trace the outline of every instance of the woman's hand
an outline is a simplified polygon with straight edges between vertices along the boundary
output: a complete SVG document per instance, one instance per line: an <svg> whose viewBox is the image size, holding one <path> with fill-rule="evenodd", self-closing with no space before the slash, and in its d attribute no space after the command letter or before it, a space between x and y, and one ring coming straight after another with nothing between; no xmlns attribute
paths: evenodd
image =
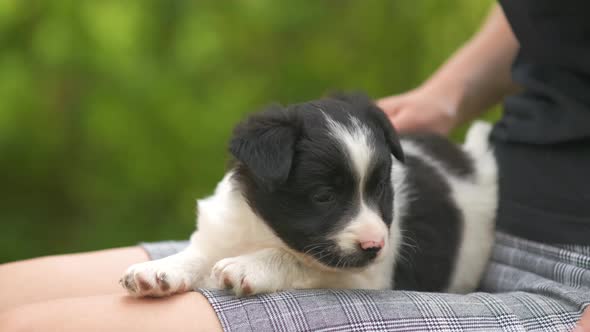
<svg viewBox="0 0 590 332"><path fill-rule="evenodd" d="M422 131L435 132L443 135L447 135L457 123L457 104L450 95L430 90L426 88L417 88L417 89L398 95L389 96L378 100L377 104L386 114L398 132L402 133L416 131Z"/></svg>
<svg viewBox="0 0 590 332"><path fill-rule="evenodd" d="M486 22L477 34L460 49L420 87L406 93L381 99L376 102L385 112L395 127L401 132L420 130L448 134L453 127L477 117L508 95L519 90L511 78L511 65L520 47L500 6L496 3Z"/></svg>

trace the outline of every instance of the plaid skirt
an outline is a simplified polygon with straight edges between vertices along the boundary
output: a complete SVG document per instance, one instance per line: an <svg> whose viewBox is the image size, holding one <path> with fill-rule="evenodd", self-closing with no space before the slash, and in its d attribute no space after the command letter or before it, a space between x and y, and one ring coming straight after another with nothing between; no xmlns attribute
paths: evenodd
<svg viewBox="0 0 590 332"><path fill-rule="evenodd" d="M497 233L493 256L481 283L479 291L465 295L387 290L338 290L334 289L294 290L237 299L226 291L203 289L198 290L207 298L217 314L224 330L229 331L469 331L571 331L585 307L590 304L590 246L556 245L541 244L501 233ZM158 259L175 253L183 249L188 242L173 242L143 243L142 245L152 259Z"/></svg>

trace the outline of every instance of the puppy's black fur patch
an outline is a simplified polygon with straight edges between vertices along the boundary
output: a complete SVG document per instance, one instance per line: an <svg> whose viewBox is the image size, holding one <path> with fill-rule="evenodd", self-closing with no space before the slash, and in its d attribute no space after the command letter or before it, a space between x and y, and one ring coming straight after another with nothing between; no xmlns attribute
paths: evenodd
<svg viewBox="0 0 590 332"><path fill-rule="evenodd" d="M406 155L406 161L408 168L406 182L409 189L406 210L400 226L403 238L395 268L394 279L394 285L395 289L430 291L439 291L445 289L449 284L450 277L453 270L462 228L462 214L456 207L450 195L450 187L437 171L423 161L412 156Z"/></svg>
<svg viewBox="0 0 590 332"><path fill-rule="evenodd" d="M293 105L285 108L275 106L246 120L237 127L230 144L230 150L236 159L234 177L251 207L285 243L295 250L309 254L327 266L358 267L366 265L376 256L376 252L359 250L355 253L343 254L330 237L354 217L359 212L359 198L362 193L366 203L376 208L387 226L391 225L393 210L393 191L391 185L391 153L403 160L403 154L395 131L378 108L363 95L327 98L311 102ZM359 179L353 170L344 147L330 134L327 117L343 126L353 126L352 118L356 119L371 131L372 147L376 152L363 188L358 188Z"/></svg>
<svg viewBox="0 0 590 332"><path fill-rule="evenodd" d="M261 185L272 191L275 187L284 183L287 179L290 172L295 151L295 145L300 135L300 126L296 114L288 111L277 105L273 105L263 113L254 115L236 128L230 144L230 152L247 166L249 171Z"/></svg>
<svg viewBox="0 0 590 332"><path fill-rule="evenodd" d="M449 184L432 166L415 156L405 155L395 131L382 111L365 96L357 95L341 95L286 107L274 106L242 122L236 129L230 145L230 150L235 158L233 179L253 211L292 249L307 254L326 266L341 268L354 268L367 266L377 255L372 251L342 252L331 236L346 226L359 213L361 196L366 204L379 213L388 229L393 221L394 192L392 178L392 156L401 161L406 161L406 184L410 192L401 222L403 242L396 264L394 278L395 288L434 291L444 290L448 286L462 234L462 215L452 199ZM328 121L333 121L348 128L359 122L370 132L370 144L374 153L366 174L362 187L344 147L330 133ZM443 139L435 136L414 136L404 138L412 141L451 171L461 176L473 173L473 165L464 153Z"/></svg>
<svg viewBox="0 0 590 332"><path fill-rule="evenodd" d="M403 138L411 141L423 149L426 154L443 164L447 170L458 176L462 177L471 176L475 172L473 162L469 156L462 151L455 145L451 143L445 138L435 134L429 133L412 133L414 134L404 135Z"/></svg>

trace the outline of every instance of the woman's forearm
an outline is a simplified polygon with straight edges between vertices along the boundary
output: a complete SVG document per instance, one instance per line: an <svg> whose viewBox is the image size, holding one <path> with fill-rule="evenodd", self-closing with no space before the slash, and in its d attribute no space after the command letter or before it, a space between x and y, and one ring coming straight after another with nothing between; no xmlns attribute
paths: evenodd
<svg viewBox="0 0 590 332"><path fill-rule="evenodd" d="M500 6L495 5L485 23L477 34L460 49L429 79L419 89L441 92L449 97L450 109L456 119L456 123L461 123L482 113L501 100L505 96L518 90L516 86L511 79L510 68L519 46Z"/></svg>

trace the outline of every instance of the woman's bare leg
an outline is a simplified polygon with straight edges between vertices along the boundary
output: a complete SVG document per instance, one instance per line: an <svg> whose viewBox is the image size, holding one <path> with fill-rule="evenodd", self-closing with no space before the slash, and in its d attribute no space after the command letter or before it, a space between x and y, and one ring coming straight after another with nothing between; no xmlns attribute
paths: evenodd
<svg viewBox="0 0 590 332"><path fill-rule="evenodd" d="M26 305L0 313L0 332L29 331L124 331L128 332L139 331L221 331L220 322L208 302L200 293L190 292L165 298L152 299L148 298L137 299L120 294L54 300Z"/></svg>
<svg viewBox="0 0 590 332"><path fill-rule="evenodd" d="M0 312L24 304L61 298L117 293L124 294L124 289L117 283L126 268L132 264L149 260L144 250L139 247L122 248L75 254L43 257L0 265Z"/></svg>

